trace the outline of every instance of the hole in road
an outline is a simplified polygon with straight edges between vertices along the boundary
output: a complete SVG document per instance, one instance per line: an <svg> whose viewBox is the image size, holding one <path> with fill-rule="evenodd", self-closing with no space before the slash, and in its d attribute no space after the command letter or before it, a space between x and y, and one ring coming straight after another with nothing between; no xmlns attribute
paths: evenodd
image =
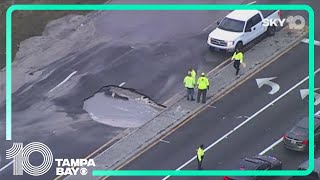
<svg viewBox="0 0 320 180"><path fill-rule="evenodd" d="M101 123L111 126L115 127L128 128L132 128L139 127L147 122L160 113L165 107L165 106L158 104L149 98L144 95L139 93L132 89L125 88L114 86L107 86L102 88L95 93L90 97L84 100L83 108L90 116L94 120Z"/></svg>

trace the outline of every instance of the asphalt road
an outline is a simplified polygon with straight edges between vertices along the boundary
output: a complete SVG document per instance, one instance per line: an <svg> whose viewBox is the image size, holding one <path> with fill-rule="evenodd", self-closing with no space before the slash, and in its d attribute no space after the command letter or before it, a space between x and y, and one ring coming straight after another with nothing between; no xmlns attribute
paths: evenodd
<svg viewBox="0 0 320 180"><path fill-rule="evenodd" d="M51 148L55 158L84 158L92 152L124 130L123 128L116 128L93 121L82 108L82 100L90 96L103 86L118 85L125 81L125 87L133 88L139 92L148 96L159 103L162 103L183 88L180 84L189 66L192 66L198 70L207 72L229 57L229 55L209 52L206 43L208 32L203 31L216 20L224 16L227 12L200 11L162 12L157 11L137 12L110 11L101 13L93 19L96 26L96 36L102 38L106 36L113 38L108 44L99 44L90 49L80 49L51 64L43 70L43 79L24 84L20 89L12 94L12 128L12 142L5 141L5 131L0 132L1 143L0 152L1 159L0 167L4 166L11 161L5 160L5 149L9 149L13 142L22 142L26 144L30 142L42 142ZM78 72L67 83L76 85L70 90L59 89L59 96L52 99L48 96L48 92L61 82L74 71ZM5 107L0 107L0 122L1 130L5 130ZM11 178L12 166L0 172L3 176ZM30 160L35 164L39 164L41 157L36 155ZM49 178L53 177L54 172L50 171L44 178ZM13 74L13 84L19 79ZM127 3L127 1L115 1L111 3ZM203 0L202 3L214 3L213 1ZM230 3L242 3L238 1L230 1ZM77 75L81 76L77 79Z"/></svg>
<svg viewBox="0 0 320 180"><path fill-rule="evenodd" d="M230 129L241 123L240 119L231 121L228 117L235 117L234 113L239 117L248 106L251 106L250 110L258 110L255 101L256 97L252 92L252 87L247 89L248 90L242 93L250 92L250 97L247 95L241 96L241 88L223 98L222 102L226 103L225 108L219 108L219 102L213 104L215 114L209 108L196 118L163 140L171 142L168 144L160 142L123 168L121 169L175 169L191 158L194 154L198 144L204 141L209 137L216 139L221 136L217 136L224 129ZM259 153L281 137L282 133L293 125L296 120L295 117L304 116L307 114L307 104L297 97L297 93L289 95L279 103L288 105L271 112L266 116L262 117L267 119L265 122L259 118L257 124L260 122L262 126L256 130L255 123L251 123L251 127L234 136L234 140L221 147L210 155L206 155L207 169L233 169L238 167L236 163L241 158ZM281 78L287 78L286 83L291 82L298 77L303 77L298 72L296 76L295 71L299 72L300 65L295 64L297 59L301 61L306 60L307 55L305 50L307 47L302 44L295 48L280 59L287 59L287 62L295 59L294 63L283 64L282 67L287 67L282 70ZM281 143L265 154L275 156L284 162L284 169L295 169L304 161L308 158L307 154L293 152L285 150ZM278 117L273 119L280 110L281 119L288 124L281 122L281 126L276 126L269 121L277 123ZM315 39L319 40L319 23L315 22ZM317 5L313 2L308 1L307 4L316 9ZM192 169L196 168L196 162L191 165L186 168ZM319 58L318 47L316 47L315 59ZM247 86L255 86L251 79L251 83L247 81ZM306 18L306 12L297 12ZM292 101L298 101L298 105L292 106ZM297 15L296 12L290 12L286 15ZM256 3L270 3L270 1L259 1ZM290 1L290 3L305 3L300 1ZM193 179L189 178L175 177L174 179ZM236 109L236 112L229 113L230 109ZM274 71L272 65L266 69ZM306 62L300 62L306 69ZM319 79L318 75L316 78L316 87ZM318 17L319 12L315 11L315 16ZM282 4L283 1L272 2ZM113 177L110 179L126 179ZM262 71L261 73L266 72L269 76L269 71ZM243 100L246 96L250 101ZM154 178L148 177L148 179L161 179L159 178ZM318 150L315 157L320 155ZM319 106L314 108L319 111ZM286 86L281 85L282 90ZM291 108L298 110L293 112ZM261 130L260 134L255 132ZM302 86L308 87L305 83ZM228 124L224 121L228 119ZM135 177L130 177L130 179L135 179ZM199 179L207 179L205 178L196 178ZM242 103L234 103L240 101ZM270 133L275 131L278 133ZM252 137L260 137L256 139ZM139 179L144 179L140 176ZM238 105L240 107L234 108ZM238 147L241 147L238 151ZM232 122L239 121L236 123ZM228 130L223 131L228 132Z"/></svg>
<svg viewBox="0 0 320 180"><path fill-rule="evenodd" d="M121 169L177 169L195 155L196 148L202 143L208 146L230 131L251 116L299 82L308 76L308 67L306 62L308 59L308 54L303 52L307 48L307 44L300 44L254 76L235 90L231 92L220 100L214 103L189 122L162 140L170 142L171 143L160 142ZM205 156L204 169L237 169L240 158L256 155L281 138L283 133L295 123L300 118L308 115L308 102L301 99L299 90L308 87L308 81L306 81L257 116L207 151ZM294 153L284 151L279 145L272 151L268 152L281 160L284 164L284 169L296 169L301 162L307 159L307 155L289 156ZM258 88L255 79L257 78L274 77L278 77L272 81L279 84L281 88L275 95L269 95L270 87L264 87ZM197 169L196 161L194 161L182 169ZM318 73L316 77L316 86L320 86L319 82L320 74ZM143 177L130 177L130 179L144 179ZM162 179L159 177L148 177L146 179ZM112 176L111 179L124 179L129 177L118 178ZM179 178L175 177L174 179L193 179L187 177ZM316 68L320 67L319 62L316 62Z"/></svg>
<svg viewBox="0 0 320 180"><path fill-rule="evenodd" d="M130 87L150 97L158 103L163 103L182 88L179 84L189 66L193 66L200 71L208 71L215 67L230 55L209 52L205 43L208 34L214 27L215 21L228 13L224 11L215 12L211 11L175 12L121 12L113 11L101 13L95 21L97 29L97 35L102 37L106 34L112 36L112 41L107 44L100 44L93 48L83 51L71 52L70 55L48 66L44 72L51 75L41 81L26 84L13 94L13 141L26 143L36 141L45 143L50 147L56 158L80 158L84 157L121 132L123 128L116 128L101 124L91 120L82 109L82 100L89 96L102 86L111 85L118 85L126 81L125 87ZM51 89L62 81L74 71L84 75L73 89L54 99L48 99L46 95ZM4 160L5 150L12 146L11 142L4 142L0 148L1 161L0 168L10 161ZM11 178L12 169L11 166L0 172L1 176ZM0 108L0 126L4 126L5 116L5 108ZM223 125L224 120L220 120L220 124L215 125L215 128L220 129L220 125L229 127L230 123ZM65 118L55 119L55 114L66 113ZM250 1L235 1L231 0L223 3L247 3ZM196 3L219 3L219 1L209 1L204 0ZM59 109L50 111L51 103L55 104ZM226 108L219 113L221 118L230 108ZM38 163L41 157L33 157L34 164ZM53 171L49 172L44 178L52 178ZM0 132L1 141L5 139L5 132ZM118 0L111 3L127 3L127 1ZM32 178L24 175L23 179ZM231 124L239 123L238 119ZM49 109L49 113L41 113ZM29 107L37 107L32 109Z"/></svg>

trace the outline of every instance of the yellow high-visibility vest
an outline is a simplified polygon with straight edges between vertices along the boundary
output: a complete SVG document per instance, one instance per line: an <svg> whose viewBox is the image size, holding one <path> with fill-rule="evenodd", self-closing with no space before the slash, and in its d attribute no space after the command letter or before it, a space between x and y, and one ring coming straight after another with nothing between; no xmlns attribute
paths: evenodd
<svg viewBox="0 0 320 180"><path fill-rule="evenodd" d="M184 79L184 84L186 88L194 88L195 84L195 82L194 78L190 76L186 76Z"/></svg>
<svg viewBox="0 0 320 180"><path fill-rule="evenodd" d="M200 77L197 82L198 86L198 89L202 90L207 89L208 85L209 87L209 82L208 78L204 77Z"/></svg>
<svg viewBox="0 0 320 180"><path fill-rule="evenodd" d="M240 63L243 63L243 53L241 52L237 53L236 51L233 55L231 60L240 60Z"/></svg>
<svg viewBox="0 0 320 180"><path fill-rule="evenodd" d="M196 81L196 73L194 69L191 71L191 77L195 79L193 80Z"/></svg>
<svg viewBox="0 0 320 180"><path fill-rule="evenodd" d="M199 147L197 151L197 157L199 161L202 161L202 156L204 156L204 150Z"/></svg>

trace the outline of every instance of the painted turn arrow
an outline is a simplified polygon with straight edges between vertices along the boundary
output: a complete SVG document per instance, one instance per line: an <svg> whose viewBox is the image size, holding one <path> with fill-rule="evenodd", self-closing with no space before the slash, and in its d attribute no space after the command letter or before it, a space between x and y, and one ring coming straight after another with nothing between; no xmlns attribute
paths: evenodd
<svg viewBox="0 0 320 180"><path fill-rule="evenodd" d="M300 92L301 98L303 99L309 95L309 89L301 89ZM315 106L320 104L320 94L319 94L315 92L314 95L315 100L314 104ZM318 90L320 88L315 88L314 91Z"/></svg>
<svg viewBox="0 0 320 180"><path fill-rule="evenodd" d="M279 91L280 87L277 83L272 82L271 80L275 79L277 77L273 77L269 78L264 78L256 79L257 84L260 89L264 84L265 86L265 84L270 86L273 89L267 94L272 94L270 95L274 94Z"/></svg>

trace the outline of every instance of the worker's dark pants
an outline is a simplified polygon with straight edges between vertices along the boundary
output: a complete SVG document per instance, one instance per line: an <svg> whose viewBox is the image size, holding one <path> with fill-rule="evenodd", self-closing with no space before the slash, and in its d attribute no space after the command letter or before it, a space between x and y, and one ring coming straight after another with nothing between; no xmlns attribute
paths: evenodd
<svg viewBox="0 0 320 180"><path fill-rule="evenodd" d="M200 99L202 95L202 103L206 103L206 97L207 89L202 89L204 90L198 89L197 102L200 103Z"/></svg>
<svg viewBox="0 0 320 180"><path fill-rule="evenodd" d="M198 165L198 170L201 170L202 168L202 159L200 162L198 158L197 157Z"/></svg>
<svg viewBox="0 0 320 180"><path fill-rule="evenodd" d="M187 88L187 100L188 100L191 99L189 100L194 100L194 88Z"/></svg>
<svg viewBox="0 0 320 180"><path fill-rule="evenodd" d="M236 75L238 75L240 68L240 60L234 60L234 67L236 70Z"/></svg>

